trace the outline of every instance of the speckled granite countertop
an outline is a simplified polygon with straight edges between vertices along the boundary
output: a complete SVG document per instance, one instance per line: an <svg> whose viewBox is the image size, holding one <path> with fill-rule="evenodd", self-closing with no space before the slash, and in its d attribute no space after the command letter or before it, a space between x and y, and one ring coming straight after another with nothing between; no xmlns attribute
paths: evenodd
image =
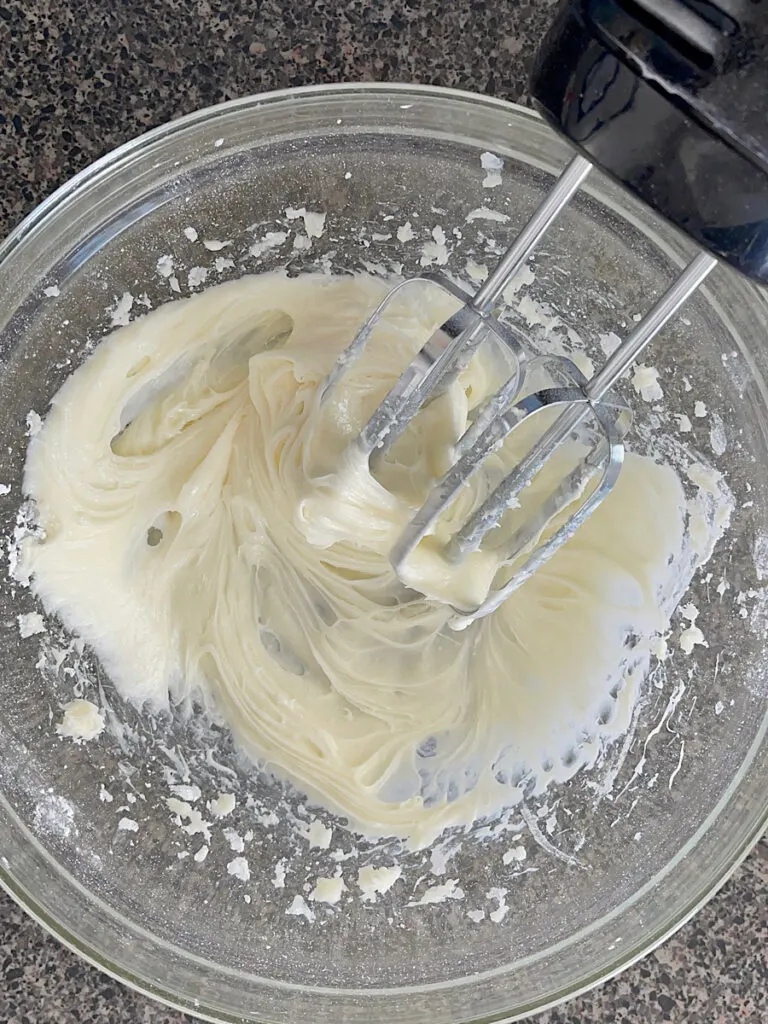
<svg viewBox="0 0 768 1024"><path fill-rule="evenodd" d="M268 0L92 0L87 5L69 0L0 0L0 235L9 229L57 186L94 159L142 131L193 109L253 92L312 83L367 80L414 81L479 91L524 101L527 63L555 0L500 0L493 4L455 0L445 9L439 0L354 0L345 4L324 0L299 4ZM765 840L705 909L661 949L604 986L538 1018L538 1024L657 1024L764 1024L768 1017L768 845ZM165 1009L128 990L76 959L0 894L0 1021L8 1024L178 1024L191 1018Z"/></svg>

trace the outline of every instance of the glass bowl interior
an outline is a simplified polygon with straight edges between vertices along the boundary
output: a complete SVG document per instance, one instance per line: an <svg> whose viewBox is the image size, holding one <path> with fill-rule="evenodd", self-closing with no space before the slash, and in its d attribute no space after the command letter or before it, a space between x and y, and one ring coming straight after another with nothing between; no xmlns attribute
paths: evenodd
<svg viewBox="0 0 768 1024"><path fill-rule="evenodd" d="M755 287L720 267L653 347L651 360L664 383L665 403L654 410L625 387L638 419L632 446L649 449L651 435L675 432L678 414L692 421L686 444L724 474L736 500L730 528L690 591L707 644L686 655L677 642L686 620L674 617L669 657L645 684L630 743L615 745L598 769L550 791L529 810L542 843L513 815L499 826L442 838L435 851L403 852L386 843L363 843L324 814L335 836L328 851L295 844L296 824L308 816L302 799L241 759L225 730L200 718L154 720L123 704L94 658L52 621L42 633L21 637L18 618L38 609L28 590L5 578L0 599L5 668L0 679L0 881L57 935L107 971L159 998L215 1020L307 1021L380 1019L443 1022L523 1016L594 983L640 956L682 922L720 883L761 832L766 817L766 591L768 519L765 369L766 297ZM504 103L438 89L369 86L320 88L249 98L196 114L144 136L94 165L44 203L6 242L0 253L0 480L10 488L0 500L6 551L12 563L31 410L43 416L55 390L109 329L119 308L130 316L189 293L188 270L203 265L210 283L268 269L416 272L435 227L448 238L449 270L464 276L467 260L487 262L522 225L568 158L568 151L532 113ZM533 277L510 300L504 315L537 338L556 337L600 361L600 336L625 331L692 255L688 243L596 172L534 256ZM247 839L252 877L246 886L226 873L233 846L219 828L204 864L193 861L201 838L175 824L165 802L174 779L215 795L225 779L238 804L226 825ZM54 734L62 705L78 694L107 708L109 726L98 740L78 747ZM285 913L316 877L340 869L349 888L341 904L308 918ZM355 888L358 867L396 857L402 880L376 902L363 902ZM457 879L464 896L428 906L408 906L425 873L435 884ZM302 222L285 211L302 207L326 213L326 231L307 249L291 247ZM485 188L480 156L490 150L505 160L501 186ZM497 906L486 894L504 888L507 914L473 920L468 909ZM553 856L545 844L577 852L577 867ZM395 228L409 221L416 238L398 242ZM282 245L260 245L271 230L288 234ZM467 215L483 208L503 214L505 221ZM162 256L172 256L173 274L157 273ZM121 816L137 820L138 832L117 828ZM525 862L503 855L523 844ZM711 412L696 418L695 401Z"/></svg>

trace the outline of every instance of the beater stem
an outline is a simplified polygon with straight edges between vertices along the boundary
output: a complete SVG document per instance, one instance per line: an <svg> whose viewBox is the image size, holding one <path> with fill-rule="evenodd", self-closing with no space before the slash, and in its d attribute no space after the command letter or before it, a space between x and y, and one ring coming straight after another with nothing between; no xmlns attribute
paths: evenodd
<svg viewBox="0 0 768 1024"><path fill-rule="evenodd" d="M589 413L592 403L601 400L609 389L706 277L717 264L716 259L707 253L699 253L606 363L584 387L586 402L569 404L526 454L518 465L496 488L449 543L445 556L455 562L478 548L487 532L498 524L504 512L541 469L556 449L562 444Z"/></svg>
<svg viewBox="0 0 768 1024"><path fill-rule="evenodd" d="M587 384L585 390L587 397L593 401L599 401L635 360L649 342L676 312L687 299L699 286L717 264L717 260L708 253L703 252L696 256L675 282L653 307L624 342L608 359L602 367Z"/></svg>
<svg viewBox="0 0 768 1024"><path fill-rule="evenodd" d="M535 212L502 258L494 271L476 294L471 305L482 312L494 305L510 279L517 271L587 176L592 166L584 157L577 155L569 163L545 199Z"/></svg>

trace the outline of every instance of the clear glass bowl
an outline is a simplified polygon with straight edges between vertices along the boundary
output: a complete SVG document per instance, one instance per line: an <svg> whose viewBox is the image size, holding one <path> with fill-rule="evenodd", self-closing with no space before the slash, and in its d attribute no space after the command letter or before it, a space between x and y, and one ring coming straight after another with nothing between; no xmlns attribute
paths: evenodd
<svg viewBox="0 0 768 1024"><path fill-rule="evenodd" d="M123 706L96 663L78 652L53 623L45 634L21 638L16 617L36 608L30 592L6 580L1 591L4 668L0 682L0 881L19 902L59 938L103 970L161 1000L213 1020L439 1022L520 1018L592 985L646 953L700 907L749 849L765 826L768 795L764 578L768 535L765 296L746 281L720 268L652 350L666 388L665 414L690 412L694 397L721 415L729 447L712 455L708 419L694 420L691 440L726 474L738 502L731 529L692 590L708 645L685 657L671 636L672 656L647 684L630 749L616 745L597 774L609 795L596 799L595 774L583 772L532 810L554 844L578 851L577 869L553 858L524 836L528 860L503 864L518 824L503 834L453 837L447 876L459 878L465 899L409 908L417 878L429 872L429 852L400 855L404 879L373 905L355 895L356 866L383 853L335 829L332 851L296 850L288 811L301 815L301 801L240 760L225 732L198 721L154 722ZM94 164L46 201L11 235L0 251L2 353L0 423L3 533L14 534L30 408L44 415L50 396L109 326L108 307L127 291L156 305L175 296L156 268L159 255L174 255L182 294L187 292L185 268L224 255L235 259L219 278L275 267L363 269L365 262L416 270L422 247L383 237L409 219L423 240L440 223L454 247L450 265L460 272L473 246L502 242L520 227L569 154L534 114L502 102L438 89L371 85L298 90L244 99L192 115L145 135ZM646 308L691 254L687 242L596 173L537 254L529 294L582 336L597 359L597 338ZM200 845L173 823L166 806L168 768L183 776L186 761L192 780L212 795L223 770L238 794L238 808L227 825L255 833L247 851L253 877L247 887L227 875L230 849L217 830L204 865L182 856ZM282 248L245 256L258 232L285 219L287 206L326 211L327 229L309 251ZM79 747L54 735L61 705L78 692L109 708L110 726L99 739ZM331 872L340 863L350 886L345 902L309 921L284 912L312 874ZM467 917L491 886L504 887L509 911L501 923ZM487 149L505 158L503 185L484 190L479 157ZM233 245L215 254L184 238L186 226ZM508 215L509 223L465 221L466 213L485 204ZM646 408L634 438L642 449L652 413ZM286 858L285 888L271 884L279 859ZM137 819L139 832L117 830L121 815ZM280 823L269 826L268 807L281 807ZM348 860L329 859L337 847Z"/></svg>

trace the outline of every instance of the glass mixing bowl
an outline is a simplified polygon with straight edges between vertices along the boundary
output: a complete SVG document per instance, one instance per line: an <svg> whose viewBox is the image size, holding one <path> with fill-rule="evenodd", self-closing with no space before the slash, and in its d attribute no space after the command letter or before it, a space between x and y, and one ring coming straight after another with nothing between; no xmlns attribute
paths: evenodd
<svg viewBox="0 0 768 1024"><path fill-rule="evenodd" d="M4 668L0 682L0 882L50 931L97 966L154 997L213 1020L439 1022L519 1018L594 984L646 953L700 907L755 842L767 819L765 575L768 571L768 494L766 490L766 298L758 289L721 267L652 348L666 396L659 409L641 403L633 444L642 449L654 431L676 432L675 414L688 415L693 429L683 439L725 473L736 500L730 528L690 591L706 641L687 656L677 642L686 620L674 617L669 659L654 668L637 710L632 740L607 751L599 767L547 792L526 815L541 839L576 856L577 866L552 856L515 816L442 839L434 851L402 853L392 843L364 844L336 824L329 850L296 841L296 822L308 819L302 800L241 759L224 729L198 718L154 720L123 705L95 660L51 621L43 633L21 636L18 618L36 610L32 594L8 577L1 588ZM2 349L0 447L4 544L12 562L27 434L60 384L122 312L123 319L189 291L188 268L203 265L210 283L263 269L416 269L435 226L443 227L451 253L449 267L462 274L468 257L486 262L524 221L569 156L565 148L533 113L502 102L438 89L371 85L309 89L252 97L194 114L143 136L99 161L47 200L8 238L0 251ZM601 359L600 336L631 324L691 255L687 242L599 174L594 174L530 264L535 274L512 298L506 315L536 336L546 332ZM168 812L171 785L200 786L203 801L224 787L237 795L236 811L213 827L207 861L193 860L203 836ZM80 747L54 734L62 705L79 694L105 707L109 725L101 737ZM338 906L316 908L316 920L286 912L316 877L342 870L348 888ZM403 878L375 902L363 902L355 882L360 865L397 859ZM326 212L326 230L308 249L291 247L301 220L286 219L288 207ZM505 160L501 186L484 188L480 157L487 150ZM453 885L453 899L413 907L426 883ZM241 836L252 875L246 883L225 870L239 841ZM509 221L466 218L482 206L503 213ZM394 229L409 220L417 238L400 244ZM265 238L269 230L288 232L283 244ZM704 402L709 415L696 418L693 401Z"/></svg>

